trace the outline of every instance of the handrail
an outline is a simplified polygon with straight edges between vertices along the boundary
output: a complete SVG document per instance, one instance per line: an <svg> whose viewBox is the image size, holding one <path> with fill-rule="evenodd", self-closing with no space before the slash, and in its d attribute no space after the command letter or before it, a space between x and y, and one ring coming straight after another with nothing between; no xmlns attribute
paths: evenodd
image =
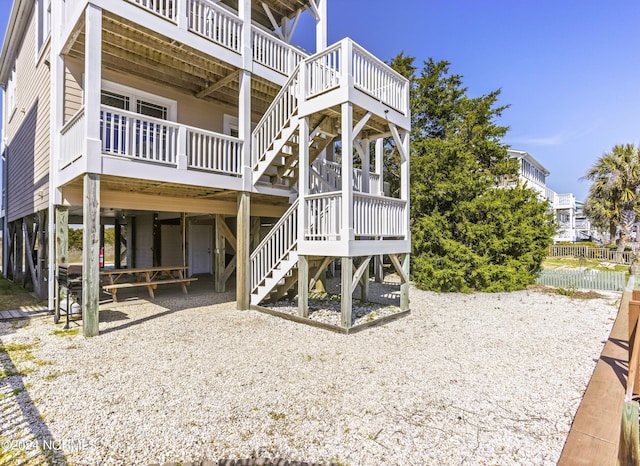
<svg viewBox="0 0 640 466"><path fill-rule="evenodd" d="M308 241L321 240L334 240L340 238L341 228L341 218L340 216L342 207L340 190L332 192L305 196L304 200L306 213L304 220L304 239Z"/></svg>
<svg viewBox="0 0 640 466"><path fill-rule="evenodd" d="M340 85L341 64L342 42L338 42L319 53L313 55L304 60L304 65L306 68L306 82L301 83L306 98L311 98L323 93Z"/></svg>
<svg viewBox="0 0 640 466"><path fill-rule="evenodd" d="M63 136L73 125L78 120L84 116L84 110L85 110L84 106L83 106L79 108L69 120L68 122L63 125L60 131Z"/></svg>
<svg viewBox="0 0 640 466"><path fill-rule="evenodd" d="M174 23L176 22L177 14L177 9L174 0L129 0L129 1L150 12Z"/></svg>
<svg viewBox="0 0 640 466"><path fill-rule="evenodd" d="M206 38L235 52L240 53L242 49L242 32L244 25L242 20L229 10L208 0L189 0L189 29Z"/></svg>
<svg viewBox="0 0 640 466"><path fill-rule="evenodd" d="M252 25L252 40L253 60L284 75L289 76L290 74L300 62L309 56L309 54L291 44L285 42L273 35L271 32L267 31L256 25Z"/></svg>
<svg viewBox="0 0 640 466"><path fill-rule="evenodd" d="M309 172L311 176L309 190L313 189L315 185L319 185L320 192L312 192L311 194L325 193L336 190L337 186L333 185L326 180L316 169L312 164L309 169Z"/></svg>
<svg viewBox="0 0 640 466"><path fill-rule="evenodd" d="M298 109L298 93L295 89L299 75L299 64L294 71L271 104L265 112L252 133L252 165L254 169L258 162L262 161L267 149L277 135L285 126ZM290 97L286 102L285 100L286 95Z"/></svg>
<svg viewBox="0 0 640 466"><path fill-rule="evenodd" d="M297 217L299 200L296 200L282 216L278 222L273 226L267 235L259 244L250 256L251 268L251 292L255 291L260 284L277 266L284 256L293 250L297 243ZM262 257L262 263L258 263Z"/></svg>

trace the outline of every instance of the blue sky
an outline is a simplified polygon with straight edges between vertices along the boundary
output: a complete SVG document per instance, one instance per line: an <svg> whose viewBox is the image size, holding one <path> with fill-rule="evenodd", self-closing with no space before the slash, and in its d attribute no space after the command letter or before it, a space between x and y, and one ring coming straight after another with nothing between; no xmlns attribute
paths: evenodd
<svg viewBox="0 0 640 466"><path fill-rule="evenodd" d="M348 36L383 60L388 61L400 52L415 57L417 66L430 57L451 62L451 72L462 75L471 97L502 89L500 103L511 105L498 122L511 128L504 141L516 149L528 151L552 173L546 183L557 192L573 192L581 199L585 198L590 183L578 180L597 158L616 144L640 142L640 35L636 32L640 19L640 3L636 0L479 0L329 0L329 44ZM0 26L3 38L11 4L11 0L0 0ZM310 19L306 13L299 23L298 31L309 31ZM313 50L309 35L297 34L304 47Z"/></svg>

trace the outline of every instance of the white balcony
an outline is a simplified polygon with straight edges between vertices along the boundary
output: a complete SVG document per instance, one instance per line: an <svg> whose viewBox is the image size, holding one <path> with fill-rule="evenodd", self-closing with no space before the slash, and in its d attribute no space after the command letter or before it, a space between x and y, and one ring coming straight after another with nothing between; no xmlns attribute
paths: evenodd
<svg viewBox="0 0 640 466"><path fill-rule="evenodd" d="M399 199L363 193L354 193L353 216L353 225L347 225L347 229L352 229L356 238L395 238L404 239L408 232L406 207L408 202ZM310 195L305 197L306 207L305 211L307 215L304 221L304 241L339 241L345 238L340 237L344 229L342 223L342 209L341 192L333 192Z"/></svg>
<svg viewBox="0 0 640 466"><path fill-rule="evenodd" d="M224 5L210 0L125 0L151 14L164 20L177 28L185 29L240 56L244 48L243 39L243 31L246 26L241 18L233 11ZM257 24L251 26L251 48L253 61L283 76L289 76L301 60L309 55L303 50L281 40L270 31ZM114 12L118 13L115 7Z"/></svg>
<svg viewBox="0 0 640 466"><path fill-rule="evenodd" d="M103 157L117 158L178 169L187 169L207 172L234 177L241 176L241 159L242 141L237 138L185 125L102 105L100 109L100 128L101 152ZM61 130L61 153L60 168L64 169L86 153L85 127L85 114L83 106Z"/></svg>

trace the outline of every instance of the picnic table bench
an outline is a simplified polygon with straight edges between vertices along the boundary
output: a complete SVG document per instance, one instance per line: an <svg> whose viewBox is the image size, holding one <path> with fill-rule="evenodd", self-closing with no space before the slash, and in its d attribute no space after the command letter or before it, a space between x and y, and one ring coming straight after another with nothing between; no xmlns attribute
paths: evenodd
<svg viewBox="0 0 640 466"><path fill-rule="evenodd" d="M105 292L111 293L113 301L117 303L117 290L125 288L146 287L148 291L150 298L154 298L154 290L158 285L171 284L177 284L181 285L183 293L188 295L186 286L198 278L185 277L185 273L188 267L184 266L161 266L156 267L106 270L101 271L100 275L105 278L108 283L102 286Z"/></svg>

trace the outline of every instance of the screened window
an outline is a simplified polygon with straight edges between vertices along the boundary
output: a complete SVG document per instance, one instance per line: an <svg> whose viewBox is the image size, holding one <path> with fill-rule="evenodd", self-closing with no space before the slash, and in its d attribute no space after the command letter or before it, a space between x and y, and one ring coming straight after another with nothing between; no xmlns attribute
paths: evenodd
<svg viewBox="0 0 640 466"><path fill-rule="evenodd" d="M101 104L106 105L124 110L129 110L130 106L130 97L111 92L110 91L102 90L101 93Z"/></svg>
<svg viewBox="0 0 640 466"><path fill-rule="evenodd" d="M168 111L167 107L139 100L137 102L137 113L148 116L154 117L160 119L166 120Z"/></svg>

